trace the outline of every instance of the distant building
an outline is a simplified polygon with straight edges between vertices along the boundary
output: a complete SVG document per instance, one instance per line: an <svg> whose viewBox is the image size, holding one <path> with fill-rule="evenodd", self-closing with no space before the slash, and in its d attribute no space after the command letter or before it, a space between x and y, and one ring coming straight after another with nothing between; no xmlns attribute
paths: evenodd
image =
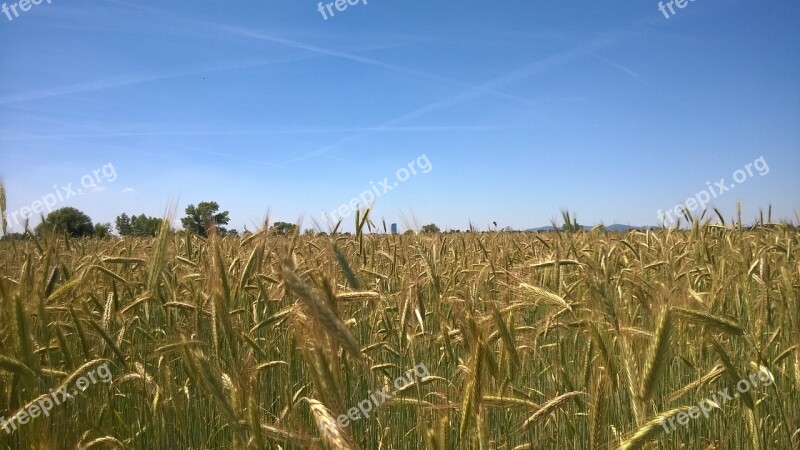
<svg viewBox="0 0 800 450"><path fill-rule="evenodd" d="M392 223L391 226L391 233L394 234L398 234L398 228L396 223Z"/></svg>

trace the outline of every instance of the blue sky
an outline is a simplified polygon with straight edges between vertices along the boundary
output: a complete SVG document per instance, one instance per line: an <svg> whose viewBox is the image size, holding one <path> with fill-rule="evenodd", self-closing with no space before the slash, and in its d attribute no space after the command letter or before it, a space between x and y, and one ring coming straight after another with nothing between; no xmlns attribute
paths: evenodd
<svg viewBox="0 0 800 450"><path fill-rule="evenodd" d="M657 225L657 209L668 210L724 177L730 185L733 173L762 156L769 168L767 175L754 174L710 203L731 218L739 200L747 221L771 203L774 217L797 220L800 196L800 5L796 1L695 0L667 20L655 2L531 1L401 2L367 0L325 19L311 0L130 2L124 1L45 0L14 17L0 16L0 172L8 191L8 211L17 212L70 183L77 192L54 206L76 206L97 221L110 222L122 212L162 216L169 204L176 204L179 217L187 204L212 199L231 212L231 227L254 229L270 210L272 219L294 222L303 215L305 227L388 177L391 189L375 201L375 222L436 223L443 228L466 229L470 221L484 230L491 222L519 229L545 225L567 208L583 223ZM397 183L397 170L424 157L431 167ZM95 179L80 187L85 174Z"/></svg>

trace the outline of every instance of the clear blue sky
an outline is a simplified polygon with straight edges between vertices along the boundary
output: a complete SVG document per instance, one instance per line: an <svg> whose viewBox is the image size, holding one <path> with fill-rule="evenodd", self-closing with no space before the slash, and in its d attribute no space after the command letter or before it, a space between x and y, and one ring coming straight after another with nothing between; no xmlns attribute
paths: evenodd
<svg viewBox="0 0 800 450"><path fill-rule="evenodd" d="M0 16L0 174L8 189L8 211L17 211L70 183L79 189L82 177L110 163L116 176L97 176L94 187L57 203L86 211L96 221L111 222L121 212L162 215L169 202L177 202L179 217L187 204L213 199L230 212L232 227L253 229L270 209L273 220L295 221L303 214L305 226L388 177L393 186L396 171L424 154L432 169L412 176L376 200L376 221L436 223L443 228L466 228L470 220L484 230L492 221L519 229L546 225L568 207L582 223L657 225L656 210L670 208L724 177L730 185L733 173L762 156L770 169L767 175L756 174L712 201L729 218L741 200L746 221L772 203L774 218L796 219L800 202L800 4L793 0L695 0L667 20L655 2L527 1L408 2L368 0L325 20L312 0L185 1L45 0L14 17Z"/></svg>

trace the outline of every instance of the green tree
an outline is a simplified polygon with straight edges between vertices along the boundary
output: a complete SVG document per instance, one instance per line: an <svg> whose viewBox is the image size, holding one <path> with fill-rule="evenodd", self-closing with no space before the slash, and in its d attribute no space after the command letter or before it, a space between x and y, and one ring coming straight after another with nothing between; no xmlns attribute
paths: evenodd
<svg viewBox="0 0 800 450"><path fill-rule="evenodd" d="M128 236L133 234L133 231L130 217L126 213L122 213L124 214L119 215L115 220L116 229L120 236Z"/></svg>
<svg viewBox="0 0 800 450"><path fill-rule="evenodd" d="M132 234L135 236L146 236L151 237L156 236L158 231L160 228L162 223L162 219L155 217L145 216L143 213L138 216L132 216L131 219Z"/></svg>
<svg viewBox="0 0 800 450"><path fill-rule="evenodd" d="M440 228L436 225L432 223L433 224L429 224L422 227L422 232L425 233L438 233L440 232Z"/></svg>
<svg viewBox="0 0 800 450"><path fill-rule="evenodd" d="M129 216L124 213L116 218L116 229L121 236L140 236L151 237L156 236L162 222L161 218L147 216L144 214Z"/></svg>
<svg viewBox="0 0 800 450"><path fill-rule="evenodd" d="M98 223L94 225L93 236L100 238L104 238L111 235L112 227L111 223Z"/></svg>
<svg viewBox="0 0 800 450"><path fill-rule="evenodd" d="M59 233L67 233L71 236L76 237L91 236L94 232L95 228L89 216L75 208L71 207L64 207L53 211L48 214L42 223L35 228L36 233L40 235L46 232L51 231Z"/></svg>
<svg viewBox="0 0 800 450"><path fill-rule="evenodd" d="M183 227L186 231L200 235L207 236L212 227L216 227L219 235L225 235L226 229L221 225L227 225L229 221L228 211L219 212L219 205L215 202L201 202L196 206L191 204L185 209L186 217L181 219Z"/></svg>
<svg viewBox="0 0 800 450"><path fill-rule="evenodd" d="M270 229L277 235L290 235L294 234L297 228L297 225L285 222L276 222Z"/></svg>

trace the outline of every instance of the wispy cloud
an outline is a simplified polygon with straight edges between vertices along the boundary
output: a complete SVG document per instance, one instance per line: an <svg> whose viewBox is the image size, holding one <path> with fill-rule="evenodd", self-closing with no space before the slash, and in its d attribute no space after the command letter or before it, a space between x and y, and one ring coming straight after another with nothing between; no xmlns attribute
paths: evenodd
<svg viewBox="0 0 800 450"><path fill-rule="evenodd" d="M551 69L572 60L586 56L594 50L614 44L618 40L615 35L606 35L584 42L567 50L529 64L511 71L463 91L459 94L430 103L377 126L377 128L395 126L400 123L422 116L441 109L461 103L518 80L524 79L536 73ZM295 158L290 162L298 162L320 155L372 133L366 130L352 135L317 150Z"/></svg>
<svg viewBox="0 0 800 450"><path fill-rule="evenodd" d="M58 86L35 91L21 93L0 97L0 105L4 105L63 96L68 95L109 89L181 77L193 75L248 68L282 63L306 59L302 57L293 57L268 61L234 62L223 62L186 68L179 68L151 73L144 73L133 75L122 75L114 76L103 79L63 86Z"/></svg>
<svg viewBox="0 0 800 450"><path fill-rule="evenodd" d="M423 78L459 87L464 87L480 90L486 94L530 105L533 104L527 99L498 91L484 88L433 73L393 64L348 52L333 49L273 35L240 26L203 21L157 9L127 2L120 0L107 0L108 2L147 12L162 18L167 17L186 23L235 36L261 40L286 47L309 52L319 55L331 57L388 70L394 72Z"/></svg>
<svg viewBox="0 0 800 450"><path fill-rule="evenodd" d="M594 53L591 53L591 56L606 63L618 68L636 78L639 78L639 74L626 67L609 60Z"/></svg>

